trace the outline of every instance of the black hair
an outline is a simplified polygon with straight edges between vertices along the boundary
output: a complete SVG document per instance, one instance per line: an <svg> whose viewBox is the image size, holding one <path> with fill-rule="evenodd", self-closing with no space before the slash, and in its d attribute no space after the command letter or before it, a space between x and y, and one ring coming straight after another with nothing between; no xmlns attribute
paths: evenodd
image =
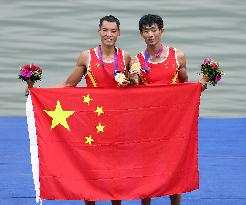
<svg viewBox="0 0 246 205"><path fill-rule="evenodd" d="M114 22L117 24L118 30L120 27L120 23L119 19L112 15L107 15L109 16L105 16L100 19L99 28L101 28L103 21Z"/></svg>
<svg viewBox="0 0 246 205"><path fill-rule="evenodd" d="M158 15L151 14L147 14L147 15L142 16L140 20L139 21L139 31L142 32L145 27L148 26L152 26L153 24L157 24L158 28L159 28L159 30L163 28L163 19Z"/></svg>

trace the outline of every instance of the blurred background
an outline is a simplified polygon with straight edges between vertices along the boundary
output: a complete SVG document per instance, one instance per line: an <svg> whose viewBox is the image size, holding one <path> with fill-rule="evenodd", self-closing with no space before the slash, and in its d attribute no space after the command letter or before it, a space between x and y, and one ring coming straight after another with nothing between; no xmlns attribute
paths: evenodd
<svg viewBox="0 0 246 205"><path fill-rule="evenodd" d="M100 17L111 14L119 18L121 25L121 35L116 45L126 50L133 56L145 48L145 44L139 35L138 22L141 16L148 13L157 14L164 18L165 29L163 44L181 49L185 52L187 59L187 68L190 81L195 82L199 80L200 65L205 57L213 57L220 65L226 74L216 87L211 86L203 93L201 98L199 128L199 153L200 189L191 193L183 195L182 204L204 205L208 204L213 205L246 205L246 176L246 80L245 64L246 54L246 0L153 0L149 1L145 0L92 0L88 1L82 0L0 0L0 153L0 205L28 205L35 204L35 191L32 176L28 134L25 113L25 100L24 91L27 83L21 81L18 77L20 66L32 63L44 68L43 78L35 86L46 87L51 87L65 80L72 70L81 51L98 45L99 39L97 31ZM46 204L84 204L80 201L47 201L42 204ZM153 198L153 204L169 204L169 197ZM140 204L139 200L124 201L122 205L133 205ZM109 205L109 202L99 202L99 205ZM84 79L79 86L85 86Z"/></svg>
<svg viewBox="0 0 246 205"><path fill-rule="evenodd" d="M35 64L44 68L44 74L42 80L35 86L50 87L64 81L72 70L81 51L98 45L99 41L97 30L100 17L111 14L119 18L121 25L121 34L117 46L129 51L132 56L136 55L138 51L145 49L145 44L139 35L138 26L138 21L142 15L149 13L158 14L164 18L165 30L163 44L181 49L185 52L187 59L187 67L189 75L189 81L198 81L201 63L205 57L211 57L218 61L225 74L217 86L209 86L208 90L202 94L200 110L200 117L215 117L219 118L246 117L246 80L245 64L246 54L245 50L246 34L246 3L242 0L192 0L188 1L176 0L154 0L150 1L144 0L119 1L109 0L92 0L88 1L76 0L38 0L34 1L30 0L0 0L0 23L1 27L0 38L0 111L0 116L25 116L25 101L24 92L26 84L18 79L19 67L25 64ZM84 79L79 86L85 84Z"/></svg>

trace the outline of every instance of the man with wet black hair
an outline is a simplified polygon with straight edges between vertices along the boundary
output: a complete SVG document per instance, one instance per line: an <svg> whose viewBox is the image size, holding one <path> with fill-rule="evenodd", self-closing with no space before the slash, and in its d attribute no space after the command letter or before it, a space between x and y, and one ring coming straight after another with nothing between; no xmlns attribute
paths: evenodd
<svg viewBox="0 0 246 205"><path fill-rule="evenodd" d="M130 83L127 78L124 79L120 82L118 82L114 79L117 72L127 73L130 61L130 57L129 53L120 48L117 48L116 45L117 40L120 35L120 22L115 16L109 15L101 18L99 25L98 32L100 39L99 45L95 47L88 50L82 51L77 61L76 65L74 69L64 83L58 85L56 86L61 88L66 87L76 87L81 80L84 75L85 77L87 87L102 87L104 88L126 86ZM112 200L112 205L120 205L122 201L118 200ZM85 204L88 205L95 205L95 201L87 201L86 199Z"/></svg>
<svg viewBox="0 0 246 205"><path fill-rule="evenodd" d="M100 19L99 28L101 28L104 21L111 22L115 22L117 25L118 29L120 29L120 23L119 19L112 15L107 15L109 16L105 16Z"/></svg>
<svg viewBox="0 0 246 205"><path fill-rule="evenodd" d="M116 87L129 85L129 82L127 78L120 82L116 82L115 76L118 72L127 73L129 65L130 59L131 59L129 53L120 48L116 47L117 40L120 35L120 23L118 19L111 15L100 18L98 32L100 39L99 45L94 48L90 48L89 50L82 51L77 61L75 68L65 82L56 87L76 87L81 80L84 75L85 77L87 87Z"/></svg>

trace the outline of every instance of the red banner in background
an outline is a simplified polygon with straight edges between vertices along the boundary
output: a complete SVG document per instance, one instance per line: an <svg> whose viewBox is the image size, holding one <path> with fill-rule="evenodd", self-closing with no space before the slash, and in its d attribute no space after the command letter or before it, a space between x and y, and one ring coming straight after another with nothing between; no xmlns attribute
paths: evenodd
<svg viewBox="0 0 246 205"><path fill-rule="evenodd" d="M38 150L38 171L40 187L40 199L98 200L125 199L135 199L187 192L197 189L199 181L198 170L198 121L201 87L199 83L184 83L186 84L104 89L106 88L34 88L30 90L32 104L34 113Z"/></svg>

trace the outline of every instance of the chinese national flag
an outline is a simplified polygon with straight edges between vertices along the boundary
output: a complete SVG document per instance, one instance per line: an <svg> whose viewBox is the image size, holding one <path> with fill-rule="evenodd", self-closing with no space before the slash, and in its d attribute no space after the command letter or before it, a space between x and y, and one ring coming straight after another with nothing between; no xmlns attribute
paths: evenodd
<svg viewBox="0 0 246 205"><path fill-rule="evenodd" d="M136 199L149 197L169 195L197 190L199 185L198 166L198 122L201 87L199 83L184 83L184 84L121 88L32 88L27 103L27 117L31 148L33 173L37 198L53 200L97 200Z"/></svg>

